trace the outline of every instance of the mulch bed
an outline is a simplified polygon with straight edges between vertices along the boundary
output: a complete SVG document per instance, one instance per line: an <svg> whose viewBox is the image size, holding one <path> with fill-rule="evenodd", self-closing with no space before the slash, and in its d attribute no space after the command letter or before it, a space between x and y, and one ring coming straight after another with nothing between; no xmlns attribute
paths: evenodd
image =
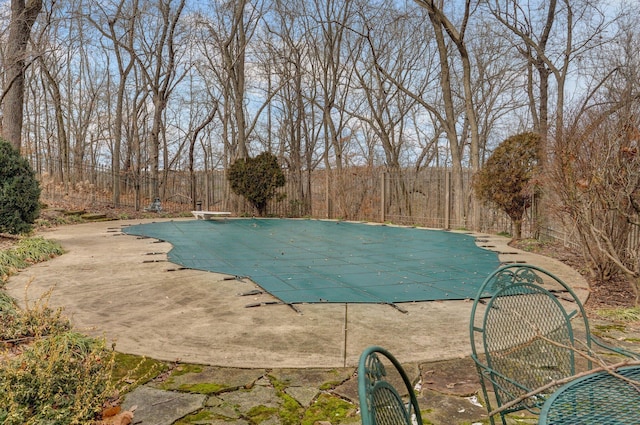
<svg viewBox="0 0 640 425"><path fill-rule="evenodd" d="M581 254L570 249L559 242L552 243L548 242L543 243L539 243L529 240L525 240L511 243L514 247L535 252L558 260L570 266L579 272L588 281L591 292L585 306L586 310L591 311L605 308L634 307L634 294L631 284L622 276L615 276L607 281L603 281L595 276L589 271Z"/></svg>

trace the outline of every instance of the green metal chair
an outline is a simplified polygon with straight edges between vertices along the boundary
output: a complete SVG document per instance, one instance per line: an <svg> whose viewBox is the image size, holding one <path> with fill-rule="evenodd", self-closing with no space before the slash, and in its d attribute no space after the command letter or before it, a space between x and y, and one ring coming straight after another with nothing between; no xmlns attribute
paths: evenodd
<svg viewBox="0 0 640 425"><path fill-rule="evenodd" d="M572 289L554 275L538 267L519 264L501 267L486 279L479 290L472 307L470 326L472 357L476 365L488 411L503 408L500 415L502 423L506 425L505 415L516 411L527 410L537 415L546 399L557 387L551 387L543 392L520 400L524 395L560 379L568 378L579 372L592 369L592 363L578 352L589 354L588 358L595 356L592 349L593 343L617 355L624 355L637 358L635 354L600 343L591 335L588 320L582 304ZM493 388L496 406L494 408L488 393ZM490 416L491 424L495 424L495 414ZM514 403L511 407L504 408L509 403Z"/></svg>
<svg viewBox="0 0 640 425"><path fill-rule="evenodd" d="M372 346L364 350L360 357L358 369L358 389L362 422L363 425L423 425L420 411L413 387L401 365L391 353L382 347ZM397 380L404 387L403 394L399 393L389 380ZM396 372L388 374L386 369L390 367L394 368ZM408 402L404 402L403 395L408 398Z"/></svg>

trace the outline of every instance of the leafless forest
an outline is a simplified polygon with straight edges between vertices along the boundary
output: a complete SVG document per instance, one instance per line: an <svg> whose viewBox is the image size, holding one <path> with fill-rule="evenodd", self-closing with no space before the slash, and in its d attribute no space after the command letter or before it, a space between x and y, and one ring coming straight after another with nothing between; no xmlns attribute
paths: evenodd
<svg viewBox="0 0 640 425"><path fill-rule="evenodd" d="M542 135L539 156L544 170L537 180L544 194L532 216L543 230L553 223L571 227L576 218L567 214L572 189L623 145L637 142L615 136L638 126L639 14L636 1L548 0L401 0L397 1L331 0L84 0L42 1L42 10L35 21L24 60L25 96L21 149L41 178L45 195L71 197L142 208L158 197L167 208L188 210L197 206L251 213L227 188L223 171L233 160L267 151L276 153L288 176L283 197L272 206L273 214L356 219L384 219L445 227L496 228L497 213L478 204L471 193L470 179L498 143L517 132L534 131ZM11 0L4 0L0 9L1 28L9 28ZM595 151L602 133L609 137L607 150ZM3 71L3 100L11 81ZM568 174L567 161L584 168ZM3 64L11 44L2 43ZM10 117L5 116L3 126L11 125ZM606 121L610 131L597 127Z"/></svg>

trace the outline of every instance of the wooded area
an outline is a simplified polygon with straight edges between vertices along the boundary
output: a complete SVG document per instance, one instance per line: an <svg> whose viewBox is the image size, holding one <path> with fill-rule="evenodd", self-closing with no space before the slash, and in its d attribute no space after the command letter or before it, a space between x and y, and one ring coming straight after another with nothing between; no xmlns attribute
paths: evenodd
<svg viewBox="0 0 640 425"><path fill-rule="evenodd" d="M443 166L452 167L453 216L476 219L464 188L463 173L477 170L493 146L518 131L533 130L545 136L539 155L544 158L572 119L594 102L621 100L611 97L612 90L633 82L638 12L618 2L554 1L417 1L307 0L293 3L280 0L200 1L172 0L44 1L22 60L25 73L25 113L21 147L37 171L67 185L82 181L85 167L110 166L114 183L126 175L151 174L150 198L162 197L162 186L172 172L225 169L233 159L266 151L275 152L299 188L301 203L309 192L302 176L320 169L332 173L351 167L384 167L395 172ZM12 87L10 68L4 66L3 87ZM16 53L4 42L3 64ZM114 184L113 204L120 203L120 184ZM9 28L9 13L3 13L3 28ZM4 130L14 120L4 112Z"/></svg>

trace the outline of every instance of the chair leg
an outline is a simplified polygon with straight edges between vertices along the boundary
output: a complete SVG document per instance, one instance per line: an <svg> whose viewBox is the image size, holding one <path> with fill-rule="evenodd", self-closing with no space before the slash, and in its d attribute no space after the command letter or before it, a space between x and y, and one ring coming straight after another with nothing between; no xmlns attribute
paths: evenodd
<svg viewBox="0 0 640 425"><path fill-rule="evenodd" d="M484 371L476 365L477 371L480 378L480 382L485 403L486 403L487 412L491 412L492 408L490 400L488 393L487 385L485 382ZM495 421L494 416L490 416L489 418L491 425L495 425ZM503 421L504 423L504 418Z"/></svg>

